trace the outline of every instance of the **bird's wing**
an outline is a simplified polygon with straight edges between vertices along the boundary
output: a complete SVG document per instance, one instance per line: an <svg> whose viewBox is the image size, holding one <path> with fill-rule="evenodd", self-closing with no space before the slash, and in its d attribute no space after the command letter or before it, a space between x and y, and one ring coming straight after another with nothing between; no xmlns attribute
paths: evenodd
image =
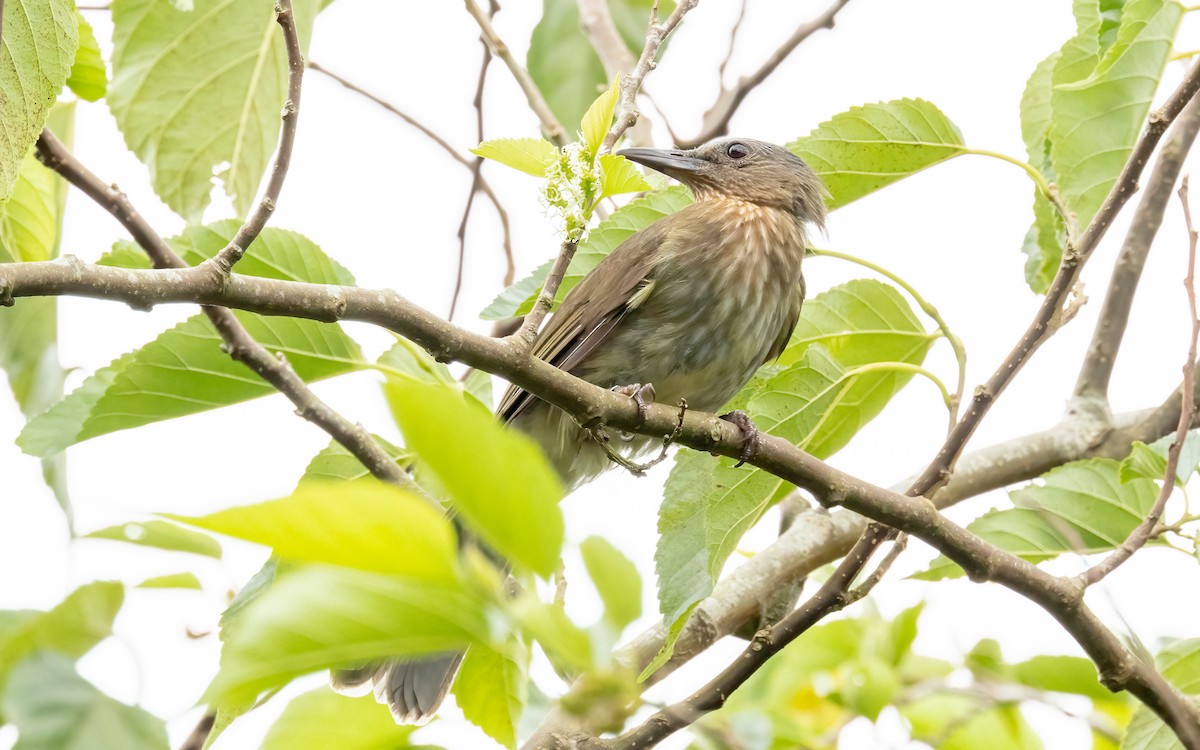
<svg viewBox="0 0 1200 750"><path fill-rule="evenodd" d="M799 320L802 305L806 292L806 286L802 275L801 276L796 296L782 327L762 364L768 364L778 359L787 346Z"/></svg>
<svg viewBox="0 0 1200 750"><path fill-rule="evenodd" d="M610 334L626 313L644 302L653 290L652 271L661 248L670 235L671 217L667 217L631 236L606 257L572 289L541 332L533 350L534 355L568 372L580 363ZM497 413L505 422L510 421L522 412L533 399L532 395L511 385L501 399Z"/></svg>

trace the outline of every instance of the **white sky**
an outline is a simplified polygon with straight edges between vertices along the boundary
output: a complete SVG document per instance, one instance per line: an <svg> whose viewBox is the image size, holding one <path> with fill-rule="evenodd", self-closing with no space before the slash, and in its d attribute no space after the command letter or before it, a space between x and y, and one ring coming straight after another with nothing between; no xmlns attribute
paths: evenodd
<svg viewBox="0 0 1200 750"><path fill-rule="evenodd" d="M902 3L855 0L839 15L836 29L816 34L743 104L731 132L784 143L852 105L902 97L929 98L960 127L969 145L1023 157L1017 107L1027 74L1074 31L1068 1L1017 0L1003 5L936 0ZM0 396L0 472L7 488L0 502L0 608L49 608L80 583L113 577L133 584L151 575L196 569L206 592L130 591L113 638L80 662L81 673L106 690L168 719L173 747L183 740L199 714L192 707L216 667L217 638L188 639L185 631L214 631L227 589L239 587L266 557L263 550L226 541L226 558L219 563L92 540L68 545L63 518L40 479L38 464L12 445L23 421L10 399ZM395 288L414 302L445 315L453 285L457 228L470 175L407 125L315 72L306 77L296 156L272 225L301 231L350 268L364 286ZM882 264L903 276L935 304L969 348L969 387L987 377L1022 332L1040 301L1025 287L1019 246L1030 220L1032 186L1019 168L980 157L962 157L882 191L832 215L826 245ZM296 418L282 396L103 437L69 449L70 483L79 529L84 532L157 512L198 513L285 495L327 437ZM460 4L342 0L320 16L310 56L419 118L464 151L474 143L473 93L479 52L476 30ZM917 649L953 659L983 637L997 637L1011 660L1047 652L1078 653L1069 638L1040 609L995 586L955 582L929 586L901 580L933 556L916 541L873 598L888 616L927 597ZM1176 384L1186 347L1185 235L1178 207L1172 206L1150 259L1112 387L1116 412L1155 404ZM1082 277L1095 300L1033 359L984 423L972 445L976 447L1054 425L1071 390L1124 224L1114 228ZM1195 598L1168 595L1200 584L1198 570L1180 557L1152 550L1140 555L1092 594L1091 601L1114 628L1123 616L1143 640L1193 634L1200 610ZM652 553L664 465L642 480L613 472L564 501L571 541L602 533L637 562L646 580L646 616L629 634L655 621ZM716 92L714 75L739 3L711 1L692 11L646 86L681 135L692 135ZM927 383L915 382L831 464L888 485L924 466L941 441L945 419L939 399ZM111 303L66 299L62 304L61 357L75 372L70 385L195 311L182 306L141 314ZM162 234L171 234L182 225L151 193L145 169L126 150L104 104L80 104L75 151L103 179L117 182ZM557 244L538 206L535 180L491 164L486 173L510 212L520 274L554 254ZM498 291L503 268L495 216L479 201L469 229L468 268L457 322L483 332L491 325L473 318ZM748 72L799 24L824 9L826 1L752 0L730 73ZM536 136L537 128L508 72L498 63L491 68L486 100L486 136ZM364 373L316 385L316 391L345 415L395 438L372 375ZM64 251L94 260L124 233L110 218L75 192L69 203ZM521 60L541 3L509 0L495 26ZM732 641L651 693L660 699L678 695L731 658L740 647ZM282 696L226 733L218 749L252 748L285 702ZM1060 748L1091 747L1085 733L1046 710L1029 716ZM825 259L811 262L806 273L810 295L861 274L857 268ZM863 725L844 736L844 748L895 747L897 733ZM488 746L474 729L430 729L419 739L461 747ZM573 610L586 620L599 610L584 584L569 594ZM991 495L953 509L951 516L962 523L1003 498ZM926 365L953 381L953 358L940 342ZM364 326L347 326L375 354L388 339ZM110 16L87 13L108 53ZM1178 47L1195 47L1196 23L1188 18ZM750 550L769 543L771 524L743 544ZM1169 91L1183 70L1174 62L1163 89ZM229 206L217 202L205 218L225 218ZM13 731L0 729L0 749L12 746ZM656 142L668 146L668 137L655 116ZM661 747L683 747L678 736Z"/></svg>

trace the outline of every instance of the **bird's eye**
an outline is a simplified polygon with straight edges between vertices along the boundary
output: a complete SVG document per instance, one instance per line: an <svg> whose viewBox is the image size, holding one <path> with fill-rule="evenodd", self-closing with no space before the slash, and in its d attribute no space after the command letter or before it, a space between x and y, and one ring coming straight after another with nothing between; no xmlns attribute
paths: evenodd
<svg viewBox="0 0 1200 750"><path fill-rule="evenodd" d="M740 159L749 155L750 149L744 144L739 142L735 142L728 145L725 151L727 156L732 159Z"/></svg>

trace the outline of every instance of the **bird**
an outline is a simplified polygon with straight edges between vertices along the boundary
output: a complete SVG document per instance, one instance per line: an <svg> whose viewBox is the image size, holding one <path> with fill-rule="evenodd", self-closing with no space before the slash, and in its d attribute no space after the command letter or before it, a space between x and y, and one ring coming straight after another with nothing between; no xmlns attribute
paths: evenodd
<svg viewBox="0 0 1200 750"><path fill-rule="evenodd" d="M805 293L802 265L810 225L824 230L827 192L818 174L786 147L747 138L721 138L691 149L627 148L618 154L677 180L690 188L694 202L633 234L610 253L567 294L534 343L532 354L592 384L627 394L644 410L645 401L686 404L688 408L716 412L744 387L761 365L779 358L796 327ZM612 465L611 450L565 412L512 385L498 402L497 417L537 441L568 490L590 481ZM398 723L425 723L435 712L448 691L463 653L442 653L419 660L391 661L330 673L334 689L352 694L374 690L377 699L388 705ZM662 443L653 437L626 435L620 452L632 460ZM741 411L723 415L744 429L743 460L751 455L757 431Z"/></svg>

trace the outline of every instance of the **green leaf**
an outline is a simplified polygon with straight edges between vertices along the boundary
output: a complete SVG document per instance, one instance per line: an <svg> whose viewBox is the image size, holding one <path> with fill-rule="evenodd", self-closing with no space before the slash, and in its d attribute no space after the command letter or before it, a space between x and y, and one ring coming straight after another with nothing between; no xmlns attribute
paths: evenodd
<svg viewBox="0 0 1200 750"><path fill-rule="evenodd" d="M641 615L642 583L635 565L606 539L598 536L590 536L581 543L580 549L585 567L604 605L604 618L618 633Z"/></svg>
<svg viewBox="0 0 1200 750"><path fill-rule="evenodd" d="M1164 437L1149 446L1136 440L1129 456L1122 460L1120 468L1120 480L1124 482L1137 478L1151 479L1160 481L1164 478L1169 447L1176 437L1172 434ZM1183 486L1200 465L1200 432L1193 431L1188 433L1182 446L1176 469L1176 485Z"/></svg>
<svg viewBox="0 0 1200 750"><path fill-rule="evenodd" d="M1140 132L1173 45L1173 39L1183 13L1182 6L1171 0L1132 0L1122 6L1115 40L1107 48L1097 0L1075 3L1079 33L1065 44L1053 71L1052 114L1048 137L1055 178L1069 207L1076 213L1079 227L1087 226L1114 184Z"/></svg>
<svg viewBox="0 0 1200 750"><path fill-rule="evenodd" d="M0 630L0 686L4 683L5 677L18 662L39 649L58 652L72 659L80 657L112 633L112 623L124 600L124 587L117 582L94 582L79 587L51 610L22 615L20 624L7 630Z"/></svg>
<svg viewBox="0 0 1200 750"><path fill-rule="evenodd" d="M828 457L842 447L912 378L908 372L861 370L876 363L897 362L920 365L933 342L899 292L885 284L870 280L856 280L832 289L804 303L801 320L780 362L788 366L750 384L750 391L737 397L759 428L786 439L819 458ZM660 611L672 622L709 594L740 538L791 485L750 465L734 468L735 461L682 450L666 483L659 519L660 538L655 556L659 585Z"/></svg>
<svg viewBox="0 0 1200 750"><path fill-rule="evenodd" d="M912 607L904 610L888 625L887 651L885 655L893 665L899 665L911 652L911 648L917 634L917 622L926 604L922 602Z"/></svg>
<svg viewBox="0 0 1200 750"><path fill-rule="evenodd" d="M601 187L601 198L605 197L632 192L650 191L652 187L634 164L624 157L616 154L601 154L599 159L603 175Z"/></svg>
<svg viewBox="0 0 1200 750"><path fill-rule="evenodd" d="M378 361L379 368L385 375L384 391L385 396L395 383L403 383L412 378L423 382L442 385L469 394L490 410L491 394L490 374L479 370L472 370L473 382L461 382L453 376L446 365L436 360L423 348L401 337L397 337L395 344L381 355Z"/></svg>
<svg viewBox="0 0 1200 750"><path fill-rule="evenodd" d="M352 454L338 442L331 440L329 444L310 461L300 481L305 482L351 482L372 478L370 471ZM411 453L393 445L379 436L373 436L376 441L395 461L399 465L404 466L411 463Z"/></svg>
<svg viewBox="0 0 1200 750"><path fill-rule="evenodd" d="M426 501L389 483L363 482L347 483L303 482L290 497L232 508L201 517L167 516L180 522L271 547L275 553L290 560L329 563L362 570L401 575L429 582L454 581L457 542L447 519Z"/></svg>
<svg viewBox="0 0 1200 750"><path fill-rule="evenodd" d="M588 153L594 156L598 153L613 119L620 90L619 76L614 79L607 89L596 98L588 108L581 120L581 134L586 145Z"/></svg>
<svg viewBox="0 0 1200 750"><path fill-rule="evenodd" d="M69 0L9 0L4 8L3 43L0 47L0 121L3 131L0 148L0 207L12 196L22 164L43 128L48 113L67 79L79 40L73 2Z"/></svg>
<svg viewBox="0 0 1200 750"><path fill-rule="evenodd" d="M498 743L513 750L517 747L517 733L527 696L529 651L516 639L510 638L503 652L481 646L473 646L467 653L454 683L453 690L456 702L465 717Z"/></svg>
<svg viewBox="0 0 1200 750"><path fill-rule="evenodd" d="M407 740L416 727L396 725L387 708L370 697L352 698L335 693L326 686L299 695L290 701L264 738L259 750L303 750L307 748L337 748L341 750L398 750L411 746Z"/></svg>
<svg viewBox="0 0 1200 750"><path fill-rule="evenodd" d="M143 522L132 522L108 527L83 535L83 538L115 540L159 549L192 553L220 559L222 555L222 549L219 543L209 535L188 529L166 521L150 520Z"/></svg>
<svg viewBox="0 0 1200 750"><path fill-rule="evenodd" d="M178 325L135 352L120 357L85 380L79 388L26 425L17 442L28 453L41 456L53 454L73 444L103 434L245 401L276 392L270 385L222 351L222 340L206 317L199 314ZM365 364L357 344L336 325L284 317L270 317L238 312L234 313L254 339L270 351L284 355L299 377L309 382L356 370ZM239 267L240 273L271 278L334 284L353 283L348 273L300 234L267 227ZM190 262L197 262L218 252L237 229L237 222L227 221L204 227L192 227L169 242Z"/></svg>
<svg viewBox="0 0 1200 750"><path fill-rule="evenodd" d="M470 150L479 157L493 160L535 177L543 178L547 168L558 159L558 150L552 143L540 138L510 138L489 140Z"/></svg>
<svg viewBox="0 0 1200 750"><path fill-rule="evenodd" d="M500 425L479 403L455 388L398 377L388 391L388 401L408 447L416 453L419 463L432 471L473 530L477 531L487 544L508 559L547 578L558 568L563 536L562 514L557 504L564 491L539 448L528 437Z"/></svg>
<svg viewBox="0 0 1200 750"><path fill-rule="evenodd" d="M1178 640L1163 648L1156 657L1155 662L1162 675L1184 693L1192 697L1200 692L1200 639L1191 638ZM1182 750L1183 746L1172 730L1164 724L1159 717L1143 705L1139 705L1134 713L1121 744L1122 750Z"/></svg>
<svg viewBox="0 0 1200 750"><path fill-rule="evenodd" d="M80 13L76 12L76 20L78 24L79 45L66 84L79 98L92 102L97 101L105 96L107 88L107 74L104 60L92 27Z"/></svg>
<svg viewBox="0 0 1200 750"><path fill-rule="evenodd" d="M1080 657L1060 655L1040 655L1012 666L1011 675L1017 682L1041 690L1082 695L1097 700L1115 700L1115 695L1100 684L1094 663L1088 659Z"/></svg>
<svg viewBox="0 0 1200 750"><path fill-rule="evenodd" d="M5 371L10 388L23 414L28 418L43 411L62 397L66 372L60 363L57 351L58 305L57 298L23 298L18 304L0 311L0 367ZM62 221L67 194L65 181L40 164L31 152L24 160L10 199L0 210L0 262L50 260L58 255ZM71 505L66 483L66 458L62 455L41 460L43 477L66 514L69 525L73 523ZM73 140L75 105L67 102L51 109L47 125L68 147Z"/></svg>
<svg viewBox="0 0 1200 750"><path fill-rule="evenodd" d="M214 169L239 216L247 214L277 143L287 86L287 70L284 43L271 0L193 0L194 9L186 13L161 0L114 0L112 7L113 29L113 75L108 94L109 106L128 146L149 168L154 189L164 202L191 223L198 223L209 203ZM295 17L302 50L306 49L318 0L295 2ZM220 50L220 65L209 64L214 50Z"/></svg>
<svg viewBox="0 0 1200 750"><path fill-rule="evenodd" d="M633 201L615 211L590 232L575 254L561 285L557 297L558 301L606 256L626 239L649 224L692 203L691 195L684 186L675 186L663 190L655 191ZM504 291L480 314L486 320L501 320L525 315L530 311L553 261L544 264L527 277L517 282Z"/></svg>
<svg viewBox="0 0 1200 750"><path fill-rule="evenodd" d="M531 594L526 593L510 603L509 613L520 627L522 632L539 643L553 664L562 672L568 673L585 671L595 666L592 643L587 633L574 624L560 605L544 603Z"/></svg>
<svg viewBox="0 0 1200 750"><path fill-rule="evenodd" d="M136 586L141 589L185 589L202 590L202 586L195 574L188 572L149 577Z"/></svg>
<svg viewBox="0 0 1200 750"><path fill-rule="evenodd" d="M939 750L977 750L982 747L1006 748L1004 750L1041 750L1043 745L1039 737L1022 715L1017 704L1010 702L979 713L952 731L944 741L938 744Z"/></svg>
<svg viewBox="0 0 1200 750"><path fill-rule="evenodd" d="M1158 495L1158 486L1149 479L1133 479L1123 483L1120 478L1121 463L1108 459L1093 459L1070 463L1047 472L1041 479L1043 484L1030 484L1009 494L1015 508L991 511L968 525L968 529L989 543L1032 562L1041 562L1067 552L1090 554L1108 551L1120 545L1150 509ZM917 579L934 580L962 575L962 570L943 556L938 556L926 571L913 575Z"/></svg>
<svg viewBox="0 0 1200 750"><path fill-rule="evenodd" d="M897 674L892 665L874 657L864 657L841 667L842 687L838 696L839 701L859 715L876 720L881 710L892 702L900 691L901 685Z"/></svg>
<svg viewBox="0 0 1200 750"><path fill-rule="evenodd" d="M1049 182L1054 180L1054 168L1050 155L1050 143L1048 139L1052 115L1051 102L1054 70L1062 54L1057 51L1040 62L1027 82L1020 105L1022 132L1029 161ZM1027 233L1021 251L1026 255L1025 272L1027 282L1034 292L1041 294L1047 290L1060 264L1062 250L1066 241L1066 231L1062 218L1041 191L1034 188L1034 222Z"/></svg>
<svg viewBox="0 0 1200 750"><path fill-rule="evenodd" d="M855 107L821 124L808 135L788 144L788 148L807 162L822 178L830 194L829 206L836 209L883 187L964 152L962 136L955 125L933 104L921 99L901 99Z"/></svg>
<svg viewBox="0 0 1200 750"><path fill-rule="evenodd" d="M96 748L120 748L124 750L166 750L169 746L164 722L140 708L127 705L108 696L78 675L69 659L56 653L40 652L22 661L13 671L0 699L0 711L17 729L19 736L13 750L92 750Z"/></svg>
<svg viewBox="0 0 1200 750"><path fill-rule="evenodd" d="M460 650L475 642L489 642L490 632L482 599L459 585L442 582L435 584L336 567L309 565L286 575L242 609L223 649L221 669L207 691L204 700L221 704L252 700L260 692L282 686L295 677L327 668L366 662L383 656L406 656Z"/></svg>

